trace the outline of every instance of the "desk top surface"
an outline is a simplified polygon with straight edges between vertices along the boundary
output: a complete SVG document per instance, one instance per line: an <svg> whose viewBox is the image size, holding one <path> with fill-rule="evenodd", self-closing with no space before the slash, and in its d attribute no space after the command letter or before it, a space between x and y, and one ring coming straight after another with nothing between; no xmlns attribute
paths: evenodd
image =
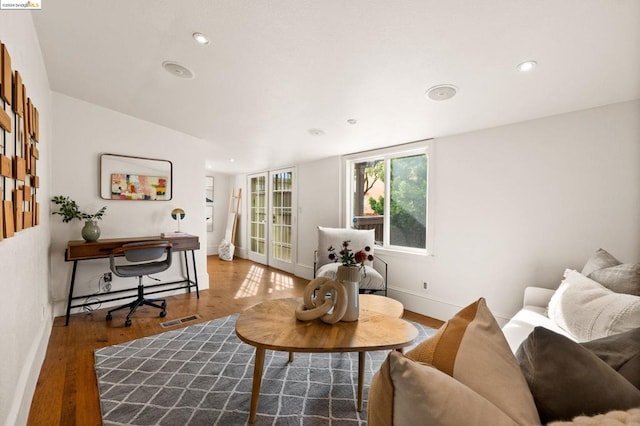
<svg viewBox="0 0 640 426"><path fill-rule="evenodd" d="M94 242L87 242L83 240L73 240L68 242L65 255L65 260L70 261L90 259L96 259L109 257L111 251L127 243L136 242L164 240L171 242L173 251L196 250L200 249L199 237L194 235L186 234L168 234L163 236L153 236L127 237L104 239L100 239Z"/></svg>

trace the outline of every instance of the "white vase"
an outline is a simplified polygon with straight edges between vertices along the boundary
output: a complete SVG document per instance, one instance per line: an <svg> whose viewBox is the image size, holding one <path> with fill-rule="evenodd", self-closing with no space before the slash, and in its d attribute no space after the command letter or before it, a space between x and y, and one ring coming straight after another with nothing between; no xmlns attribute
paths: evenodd
<svg viewBox="0 0 640 426"><path fill-rule="evenodd" d="M359 267L343 266L339 266L337 270L337 279L345 288L348 301L347 304L347 308L345 313L341 320L348 322L357 321L359 316L359 284L361 276Z"/></svg>

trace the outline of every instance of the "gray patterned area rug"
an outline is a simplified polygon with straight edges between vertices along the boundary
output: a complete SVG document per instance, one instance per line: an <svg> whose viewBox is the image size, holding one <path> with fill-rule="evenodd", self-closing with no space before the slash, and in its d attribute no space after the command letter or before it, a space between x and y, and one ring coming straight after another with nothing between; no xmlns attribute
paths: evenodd
<svg viewBox="0 0 640 426"><path fill-rule="evenodd" d="M245 425L248 418L252 383L254 348L240 341L235 334L236 314L226 317L101 349L95 350L95 367L99 388L103 425ZM312 354L296 353L293 363L288 363L288 353L267 351L256 421L255 425L366 425L366 398L371 378L387 355L387 351L367 352L366 361L364 410L360 413L356 411L357 373L358 353ZM436 333L433 329L414 323L419 331L417 343Z"/></svg>

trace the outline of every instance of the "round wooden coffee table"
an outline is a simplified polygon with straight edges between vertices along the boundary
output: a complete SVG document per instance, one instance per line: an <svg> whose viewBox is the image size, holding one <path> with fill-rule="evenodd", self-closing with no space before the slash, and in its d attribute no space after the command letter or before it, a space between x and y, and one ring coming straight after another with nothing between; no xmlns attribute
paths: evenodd
<svg viewBox="0 0 640 426"><path fill-rule="evenodd" d="M365 353L369 351L399 349L411 344L418 334L418 330L410 323L401 319L403 308L401 303L389 298L375 295L360 295L360 312L358 321L350 322L340 322L330 325L318 320L307 322L298 321L294 314L296 306L301 302L301 298L272 299L255 305L240 314L236 323L236 334L243 342L256 347L249 423L253 423L256 417L266 349L290 352L290 362L294 352L310 352L314 353L333 352L358 352L358 391L357 410L362 411L364 367L365 369Z"/></svg>

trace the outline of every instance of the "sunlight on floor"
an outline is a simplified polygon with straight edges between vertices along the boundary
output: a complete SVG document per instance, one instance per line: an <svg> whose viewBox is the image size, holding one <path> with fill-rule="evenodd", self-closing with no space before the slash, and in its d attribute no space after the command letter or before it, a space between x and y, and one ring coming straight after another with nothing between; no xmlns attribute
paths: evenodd
<svg viewBox="0 0 640 426"><path fill-rule="evenodd" d="M289 276L285 275L275 272L271 272L270 283L273 287L269 289L269 292L276 291L280 291L293 288L294 284L293 279Z"/></svg>
<svg viewBox="0 0 640 426"><path fill-rule="evenodd" d="M256 296L260 293L272 293L275 291L281 291L293 288L294 284L293 277L273 271L269 275L268 280L264 278L264 274L267 268L253 264L250 268L245 278L235 296L236 299L246 297Z"/></svg>

